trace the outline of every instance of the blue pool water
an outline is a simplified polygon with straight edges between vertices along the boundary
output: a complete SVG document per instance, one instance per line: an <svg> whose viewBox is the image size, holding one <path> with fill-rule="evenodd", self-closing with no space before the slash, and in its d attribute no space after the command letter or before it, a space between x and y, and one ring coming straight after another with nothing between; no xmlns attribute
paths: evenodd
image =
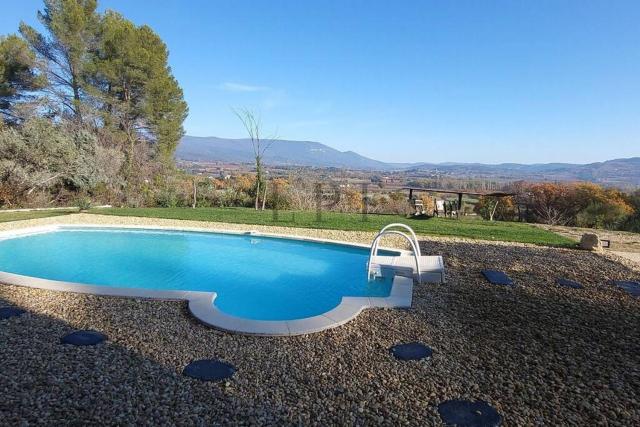
<svg viewBox="0 0 640 427"><path fill-rule="evenodd" d="M367 250L343 245L291 240L287 239L213 233L117 229L75 229L71 228L16 238L0 240L0 271L47 279L103 286L141 288L163 290L215 291L218 295L213 304L227 314L257 320L288 320L308 317L326 312L339 304L343 296L389 296L391 279L368 281L366 275Z"/></svg>

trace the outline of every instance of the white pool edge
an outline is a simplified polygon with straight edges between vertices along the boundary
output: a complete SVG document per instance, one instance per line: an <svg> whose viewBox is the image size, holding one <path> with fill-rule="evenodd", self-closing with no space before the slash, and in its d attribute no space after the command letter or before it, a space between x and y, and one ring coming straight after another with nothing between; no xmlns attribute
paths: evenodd
<svg viewBox="0 0 640 427"><path fill-rule="evenodd" d="M308 334L340 326L353 319L365 308L410 308L412 301L413 280L399 275L394 276L389 297L343 297L339 305L323 314L301 319L277 321L254 320L229 315L221 311L213 304L217 294L213 292L183 291L166 291L136 288L99 286L37 278L0 271L0 283L49 290L108 296L168 300L183 300L188 301L189 310L193 316L205 324L224 331L254 335L273 336L288 336ZM219 234L250 235L258 237L267 237L335 244L369 249L368 245L326 239L252 231L248 232L232 230L216 230L192 227L85 224L54 224L0 232L0 239L13 238L64 229L101 228L148 230L185 231ZM381 249L403 253L409 253L402 250L389 248Z"/></svg>

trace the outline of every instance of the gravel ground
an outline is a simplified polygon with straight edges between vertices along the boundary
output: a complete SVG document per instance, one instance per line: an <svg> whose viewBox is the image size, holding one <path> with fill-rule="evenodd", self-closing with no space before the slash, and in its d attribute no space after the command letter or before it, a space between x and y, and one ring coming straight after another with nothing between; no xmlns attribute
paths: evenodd
<svg viewBox="0 0 640 427"><path fill-rule="evenodd" d="M482 399L492 404L504 417L504 425L640 425L640 301L605 283L611 279L640 279L640 271L618 260L580 251L426 237L422 243L424 253L443 254L448 270L448 284L416 286L412 310L367 310L345 326L308 336L276 338L235 335L208 328L191 318L184 303L91 296L0 285L0 305L17 305L29 311L24 316L0 321L0 424L178 424L182 425L267 424L341 425L346 424L440 425L436 404L451 398ZM187 362L204 358L219 358L238 367L233 379L220 383L203 383L180 374ZM68 217L3 224L1 229L56 222L86 222L199 225L203 223L76 215ZM398 362L389 355L391 345L419 340L435 349L429 361ZM71 330L96 329L109 336L108 343L83 348L60 345L58 340ZM369 243L371 233L279 229L274 231ZM503 269L516 281L514 289L489 286L479 274L482 268ZM558 288L553 281L558 275L583 282L584 290ZM223 225L223 228L264 230L268 227Z"/></svg>
<svg viewBox="0 0 640 427"><path fill-rule="evenodd" d="M621 251L633 253L640 253L640 233L636 233L624 231L597 229L582 228L556 225L552 226L543 224L534 224L540 228L554 232L577 241L579 241L584 233L596 233L603 239L607 239L611 241L611 249L617 251Z"/></svg>
<svg viewBox="0 0 640 427"><path fill-rule="evenodd" d="M623 252L613 251L612 253L616 255L627 259L635 264L640 268L640 253L628 252Z"/></svg>
<svg viewBox="0 0 640 427"><path fill-rule="evenodd" d="M610 254L617 256L619 261L622 258L632 263L634 268L640 268L640 234L631 232L611 230L606 230L600 229L596 230L585 228L562 226L552 226L540 224L535 225L546 230L554 232L574 240L579 241L584 233L596 233L602 239L606 239L610 240L611 247L604 250L606 256Z"/></svg>

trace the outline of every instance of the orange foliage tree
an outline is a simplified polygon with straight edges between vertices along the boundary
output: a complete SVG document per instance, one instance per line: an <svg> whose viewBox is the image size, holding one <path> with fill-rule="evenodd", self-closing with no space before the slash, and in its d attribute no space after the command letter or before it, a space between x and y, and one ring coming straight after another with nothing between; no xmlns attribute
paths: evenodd
<svg viewBox="0 0 640 427"><path fill-rule="evenodd" d="M474 210L484 218L493 221L494 219L506 221L514 220L517 216L516 204L514 200L511 196L498 198L499 197L493 197L481 196L477 204L475 205Z"/></svg>
<svg viewBox="0 0 640 427"><path fill-rule="evenodd" d="M572 218L574 209L572 201L572 190L570 186L564 184L548 183L540 183L529 186L528 191L528 204L538 221L546 224L555 225L564 225L570 223Z"/></svg>
<svg viewBox="0 0 640 427"><path fill-rule="evenodd" d="M587 227L598 227L615 228L625 221L635 211L629 203L625 194L616 189L609 189L593 183L578 182L580 183L541 183L531 184L522 190L524 195L522 199L533 215L532 220L552 225L575 225Z"/></svg>
<svg viewBox="0 0 640 427"><path fill-rule="evenodd" d="M579 183L574 185L574 191L575 205L579 208L575 220L576 225L584 227L603 228L616 228L622 224L626 219L634 213L634 208L629 204L628 199L625 194L616 189L607 189L592 183Z"/></svg>

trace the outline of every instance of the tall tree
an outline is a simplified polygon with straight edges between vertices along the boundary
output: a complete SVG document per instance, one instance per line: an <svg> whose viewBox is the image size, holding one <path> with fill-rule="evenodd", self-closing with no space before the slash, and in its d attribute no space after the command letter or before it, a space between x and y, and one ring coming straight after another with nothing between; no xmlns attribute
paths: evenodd
<svg viewBox="0 0 640 427"><path fill-rule="evenodd" d="M163 160L170 161L180 139L184 133L182 125L188 110L183 94L168 65L168 52L166 46L157 34L147 26L136 26L116 12L108 11L100 22L99 41L87 73L87 79L103 113L104 125L121 134L131 153L136 144L147 140L154 145L156 154Z"/></svg>
<svg viewBox="0 0 640 427"><path fill-rule="evenodd" d="M248 134L253 148L256 171L255 205L255 209L258 210L260 206L259 201L261 188L265 193L266 199L266 182L264 176L264 164L263 159L266 151L277 137L273 136L268 138L264 138L262 124L260 118L250 110L243 109L241 110L233 110L234 114L239 118ZM265 200L263 198L262 210L264 210Z"/></svg>
<svg viewBox="0 0 640 427"><path fill-rule="evenodd" d="M46 71L50 83L49 90L61 102L63 111L70 112L77 121L81 122L84 96L83 85L84 70L88 60L89 52L94 44L99 17L96 11L97 4L96 0L44 0L45 7L43 11L38 11L38 18L47 31L48 35L41 34L37 30L23 22L20 26L20 32L46 64Z"/></svg>
<svg viewBox="0 0 640 427"><path fill-rule="evenodd" d="M16 35L11 35L4 37L0 37L0 125L4 122L17 122L20 118L15 110L16 104L30 97L34 92L43 88L46 82L44 76L37 73L36 68L36 56L25 41Z"/></svg>

